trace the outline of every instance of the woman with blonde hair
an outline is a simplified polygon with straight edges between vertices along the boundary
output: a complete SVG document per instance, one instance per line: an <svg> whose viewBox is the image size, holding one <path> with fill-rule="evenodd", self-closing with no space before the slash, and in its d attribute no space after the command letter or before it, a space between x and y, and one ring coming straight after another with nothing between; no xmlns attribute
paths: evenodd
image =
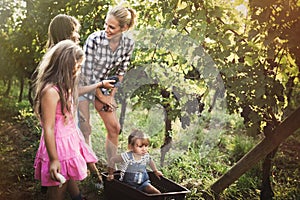
<svg viewBox="0 0 300 200"><path fill-rule="evenodd" d="M84 45L84 48L86 59L82 67L82 74L84 82L83 85L90 85L100 80L104 80L114 76L114 79L121 82L130 62L130 58L134 49L134 40L127 35L126 32L133 27L137 15L133 9L118 5L112 8L107 13L104 26L104 30L93 32L87 39ZM108 161L117 152L118 138L120 131L120 124L116 114L117 105L114 98L117 91L117 86L110 90L105 89L97 90L79 97L79 110L84 116L86 120L80 123L80 127L85 137L86 141L90 144L91 142L90 137L91 133L90 116L89 106L91 102L94 102L95 107L103 121L107 130L107 134L105 148Z"/></svg>

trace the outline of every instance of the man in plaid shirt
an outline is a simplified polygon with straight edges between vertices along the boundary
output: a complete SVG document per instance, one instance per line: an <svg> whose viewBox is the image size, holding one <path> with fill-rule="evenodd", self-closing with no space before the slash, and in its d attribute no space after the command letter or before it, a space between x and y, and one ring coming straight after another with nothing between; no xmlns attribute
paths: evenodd
<svg viewBox="0 0 300 200"><path fill-rule="evenodd" d="M105 30L95 32L90 35L86 41L84 47L86 58L84 65L82 66L81 79L81 85L90 85L105 79L111 76L117 76L118 80L122 81L123 77L128 67L134 47L134 41L123 33L133 27L136 16L134 9L118 6L111 8L106 17L105 24ZM120 124L115 112L117 107L114 97L118 87L114 87L112 90L108 90L101 88L101 90L97 88L96 90L79 97L80 128L84 136L87 143L91 146L90 134L91 136L91 131L89 105L91 102L95 102L95 107L103 121L107 130L106 147L107 160L108 160L117 153L118 138L120 131Z"/></svg>

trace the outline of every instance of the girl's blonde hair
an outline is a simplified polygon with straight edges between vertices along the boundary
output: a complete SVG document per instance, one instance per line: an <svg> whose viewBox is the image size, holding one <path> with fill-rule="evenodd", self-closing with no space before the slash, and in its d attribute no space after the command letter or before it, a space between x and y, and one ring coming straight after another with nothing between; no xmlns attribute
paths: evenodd
<svg viewBox="0 0 300 200"><path fill-rule="evenodd" d="M136 12L132 8L128 8L121 5L119 5L110 9L107 15L111 15L114 16L119 23L120 27L122 28L126 25L128 25L128 29L132 28L134 25L136 17Z"/></svg>
<svg viewBox="0 0 300 200"><path fill-rule="evenodd" d="M128 137L128 145L133 146L135 145L137 139L141 139L143 143L143 144L148 146L150 144L150 140L148 136L141 131L139 130L133 130L129 136Z"/></svg>
<svg viewBox="0 0 300 200"><path fill-rule="evenodd" d="M61 106L61 111L66 118L65 111L71 113L71 106L69 102L71 98L73 102L77 102L77 98L78 92L77 93L78 81L78 73L77 73L79 69L75 68L76 64L84 58L84 53L82 49L71 40L65 40L58 43L49 50L44 56L38 67L38 73L37 77L35 81L35 87L34 108L35 112L40 119L41 117L41 98L43 94L43 90L48 86L53 86L57 87L60 98Z"/></svg>
<svg viewBox="0 0 300 200"><path fill-rule="evenodd" d="M47 48L50 48L62 40L71 39L72 33L76 31L79 31L80 27L81 27L79 22L75 17L64 14L59 14L55 16L51 21L48 28L48 35Z"/></svg>

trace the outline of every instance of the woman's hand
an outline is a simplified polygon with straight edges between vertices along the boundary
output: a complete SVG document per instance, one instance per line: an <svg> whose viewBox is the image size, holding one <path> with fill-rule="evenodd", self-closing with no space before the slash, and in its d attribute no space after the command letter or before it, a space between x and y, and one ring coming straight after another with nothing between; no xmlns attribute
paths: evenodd
<svg viewBox="0 0 300 200"><path fill-rule="evenodd" d="M103 95L99 96L96 92L97 99L95 99L95 107L97 111L101 111L102 110L108 112L112 112L116 110L117 109L117 105L115 101L114 97L109 95L110 96ZM107 108L104 107L107 106ZM99 92L101 92L100 90Z"/></svg>
<svg viewBox="0 0 300 200"><path fill-rule="evenodd" d="M108 174L107 179L108 181L112 181L114 179L114 175L112 174Z"/></svg>
<svg viewBox="0 0 300 200"><path fill-rule="evenodd" d="M115 168L109 167L108 166L107 172L108 170L107 180L110 181L114 179L114 173L113 175L114 169Z"/></svg>

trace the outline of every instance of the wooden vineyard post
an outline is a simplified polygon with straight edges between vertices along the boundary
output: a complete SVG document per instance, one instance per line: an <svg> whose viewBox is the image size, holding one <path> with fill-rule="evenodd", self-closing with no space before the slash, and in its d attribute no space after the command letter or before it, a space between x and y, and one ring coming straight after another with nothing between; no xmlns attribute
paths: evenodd
<svg viewBox="0 0 300 200"><path fill-rule="evenodd" d="M212 193L214 197L218 198L219 194L247 171L250 169L261 160L265 158L267 154L274 150L282 142L289 136L293 134L296 130L300 128L300 107L298 107L296 111L295 111L281 123L280 123L269 137L265 138L259 143L243 157L228 171L214 183L210 187Z"/></svg>

